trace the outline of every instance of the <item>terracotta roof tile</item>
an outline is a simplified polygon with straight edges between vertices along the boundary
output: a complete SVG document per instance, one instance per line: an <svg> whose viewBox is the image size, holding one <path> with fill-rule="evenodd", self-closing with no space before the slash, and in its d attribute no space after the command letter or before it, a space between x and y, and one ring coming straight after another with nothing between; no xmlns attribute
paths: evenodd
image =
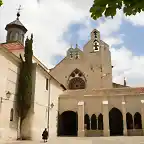
<svg viewBox="0 0 144 144"><path fill-rule="evenodd" d="M12 43L4 43L0 44L0 47L3 47L7 49L12 52L12 51L19 50L24 50L24 46L20 43L18 42L14 42Z"/></svg>

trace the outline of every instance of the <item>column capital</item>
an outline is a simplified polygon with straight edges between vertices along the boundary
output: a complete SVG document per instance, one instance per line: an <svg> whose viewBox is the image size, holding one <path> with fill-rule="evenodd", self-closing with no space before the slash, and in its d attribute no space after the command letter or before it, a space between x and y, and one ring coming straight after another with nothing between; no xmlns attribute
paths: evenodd
<svg viewBox="0 0 144 144"><path fill-rule="evenodd" d="M84 105L84 101L79 101L78 103L79 107L80 105Z"/></svg>

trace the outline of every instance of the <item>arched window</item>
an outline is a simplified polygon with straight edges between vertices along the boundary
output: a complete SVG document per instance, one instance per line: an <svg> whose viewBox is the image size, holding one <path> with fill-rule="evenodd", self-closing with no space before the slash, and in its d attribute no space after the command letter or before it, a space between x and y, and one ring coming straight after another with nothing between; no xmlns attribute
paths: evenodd
<svg viewBox="0 0 144 144"><path fill-rule="evenodd" d="M12 32L10 31L9 33L8 31L7 40L10 40Z"/></svg>
<svg viewBox="0 0 144 144"><path fill-rule="evenodd" d="M15 34L16 33L12 32L10 34L10 41L16 40L15 39Z"/></svg>
<svg viewBox="0 0 144 144"><path fill-rule="evenodd" d="M98 119L98 130L103 130L103 115L101 114L99 114Z"/></svg>
<svg viewBox="0 0 144 144"><path fill-rule="evenodd" d="M13 121L14 110L15 109L11 108L10 115L10 121Z"/></svg>
<svg viewBox="0 0 144 144"><path fill-rule="evenodd" d="M85 114L84 120L84 124L86 124L86 129L89 130L90 130L90 119L88 114Z"/></svg>
<svg viewBox="0 0 144 144"><path fill-rule="evenodd" d="M91 117L91 128L92 130L96 130L97 128L97 119L95 114L94 113Z"/></svg>
<svg viewBox="0 0 144 144"><path fill-rule="evenodd" d="M21 35L21 40L19 41L23 42L24 40L24 34Z"/></svg>
<svg viewBox="0 0 144 144"><path fill-rule="evenodd" d="M134 123L135 129L142 129L142 127L141 114L138 112L136 112L134 116Z"/></svg>
<svg viewBox="0 0 144 144"><path fill-rule="evenodd" d="M128 129L133 129L133 119L132 115L128 112L126 115L127 128Z"/></svg>
<svg viewBox="0 0 144 144"><path fill-rule="evenodd" d="M76 69L70 74L70 76L68 82L68 88L72 90L81 89L85 89L86 87L86 82L85 78L83 74L80 70Z"/></svg>
<svg viewBox="0 0 144 144"><path fill-rule="evenodd" d="M15 40L14 38L15 41L19 40L19 33L17 31L15 34Z"/></svg>
<svg viewBox="0 0 144 144"><path fill-rule="evenodd" d="M74 89L72 90L77 89L85 89L85 83L83 79L78 77L76 78L74 78L70 80L69 85L69 89Z"/></svg>

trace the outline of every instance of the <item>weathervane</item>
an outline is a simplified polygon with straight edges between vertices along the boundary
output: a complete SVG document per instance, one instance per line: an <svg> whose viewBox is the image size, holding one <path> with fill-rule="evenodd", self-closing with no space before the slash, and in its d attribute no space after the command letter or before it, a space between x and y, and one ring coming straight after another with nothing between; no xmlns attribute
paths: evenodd
<svg viewBox="0 0 144 144"><path fill-rule="evenodd" d="M18 20L20 16L20 12L22 9L20 4L19 7L17 10L18 10L17 13L17 20Z"/></svg>

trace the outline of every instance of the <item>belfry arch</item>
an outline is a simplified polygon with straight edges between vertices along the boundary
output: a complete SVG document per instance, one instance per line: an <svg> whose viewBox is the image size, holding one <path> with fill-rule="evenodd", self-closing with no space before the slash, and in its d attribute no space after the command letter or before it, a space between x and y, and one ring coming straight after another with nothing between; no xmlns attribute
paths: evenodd
<svg viewBox="0 0 144 144"><path fill-rule="evenodd" d="M80 70L76 68L70 75L68 81L68 89L72 90L81 89L85 89L86 87L86 79L84 75Z"/></svg>

